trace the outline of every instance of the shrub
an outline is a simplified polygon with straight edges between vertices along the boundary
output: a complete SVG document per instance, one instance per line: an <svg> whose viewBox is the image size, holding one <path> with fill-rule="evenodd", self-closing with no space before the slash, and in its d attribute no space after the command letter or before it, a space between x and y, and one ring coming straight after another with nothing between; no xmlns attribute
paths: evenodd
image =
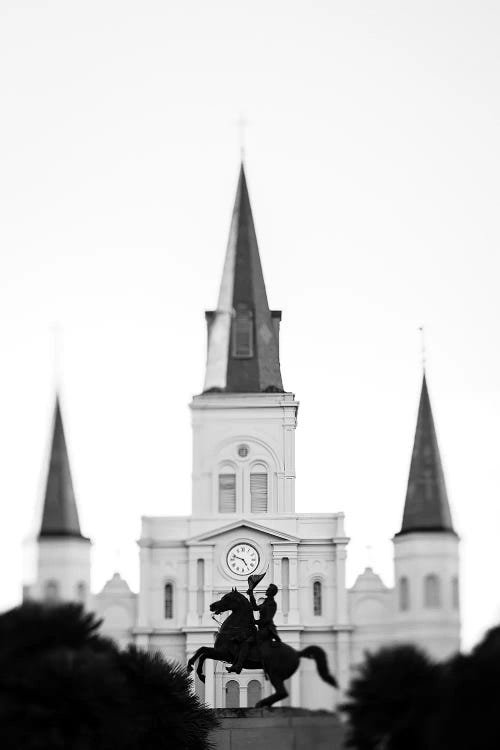
<svg viewBox="0 0 500 750"><path fill-rule="evenodd" d="M159 654L149 654L133 647L121 652L113 642L98 635L99 622L75 603L53 606L30 603L0 615L0 747L4 750L167 750L206 750L208 733L216 724L214 713L200 703L191 690L191 683L184 668L169 663Z"/></svg>

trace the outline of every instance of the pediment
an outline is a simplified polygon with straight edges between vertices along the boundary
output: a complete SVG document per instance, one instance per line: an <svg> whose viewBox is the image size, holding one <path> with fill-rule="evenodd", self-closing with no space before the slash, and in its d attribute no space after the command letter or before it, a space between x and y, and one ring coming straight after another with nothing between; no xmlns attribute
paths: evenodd
<svg viewBox="0 0 500 750"><path fill-rule="evenodd" d="M186 540L187 545L211 541L231 531L239 529L249 531L257 531L273 538L277 541L296 543L300 541L298 537L282 532L248 520L239 520L227 525L209 531Z"/></svg>

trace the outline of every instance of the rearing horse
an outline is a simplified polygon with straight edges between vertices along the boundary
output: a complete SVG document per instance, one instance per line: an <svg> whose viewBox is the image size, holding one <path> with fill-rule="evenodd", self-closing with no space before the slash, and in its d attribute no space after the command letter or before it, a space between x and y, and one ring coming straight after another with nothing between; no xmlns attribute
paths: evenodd
<svg viewBox="0 0 500 750"><path fill-rule="evenodd" d="M311 658L315 661L319 675L326 682L334 687L338 687L336 679L329 671L325 651L317 646L309 646L299 652L285 643L268 640L251 648L247 658L242 667L246 669L255 669L262 668L275 689L275 693L257 702L256 707L270 706L288 696L284 681L293 675L298 668L301 657ZM205 682L203 671L203 665L206 659L232 663L236 659L240 643L253 634L256 635L256 626L251 605L245 596L234 588L219 600L210 605L210 611L217 615L230 609L231 613L222 624L218 633L213 647L200 647L188 661L188 671L192 671L194 663L198 661L196 672L201 681Z"/></svg>

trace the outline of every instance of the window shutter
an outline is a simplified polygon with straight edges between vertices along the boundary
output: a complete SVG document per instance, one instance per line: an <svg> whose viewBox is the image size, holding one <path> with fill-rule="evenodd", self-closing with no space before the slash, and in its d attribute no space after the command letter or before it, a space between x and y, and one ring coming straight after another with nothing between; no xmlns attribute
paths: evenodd
<svg viewBox="0 0 500 750"><path fill-rule="evenodd" d="M219 474L219 512L224 513L231 513L236 512L236 474Z"/></svg>
<svg viewBox="0 0 500 750"><path fill-rule="evenodd" d="M267 473L250 473L251 513L262 513L267 512L268 486L268 477Z"/></svg>

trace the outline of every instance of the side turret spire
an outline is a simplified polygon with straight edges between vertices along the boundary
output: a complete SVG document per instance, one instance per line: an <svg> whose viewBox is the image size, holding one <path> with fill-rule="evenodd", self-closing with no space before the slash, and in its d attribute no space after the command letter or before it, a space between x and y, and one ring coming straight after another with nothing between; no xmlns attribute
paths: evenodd
<svg viewBox="0 0 500 750"><path fill-rule="evenodd" d="M416 429L401 531L396 536L418 531L423 532L448 532L455 534L452 521L436 434L427 386L426 377L424 371Z"/></svg>
<svg viewBox="0 0 500 750"><path fill-rule="evenodd" d="M81 533L68 456L60 407L59 398L56 398L50 458L44 501L41 526L38 538L57 537L68 537L85 539Z"/></svg>
<svg viewBox="0 0 500 750"><path fill-rule="evenodd" d="M243 163L240 169L239 178L218 302L217 310L206 313L208 332L207 364L204 391L243 392L283 392L279 358L279 325L281 313L269 309Z"/></svg>

